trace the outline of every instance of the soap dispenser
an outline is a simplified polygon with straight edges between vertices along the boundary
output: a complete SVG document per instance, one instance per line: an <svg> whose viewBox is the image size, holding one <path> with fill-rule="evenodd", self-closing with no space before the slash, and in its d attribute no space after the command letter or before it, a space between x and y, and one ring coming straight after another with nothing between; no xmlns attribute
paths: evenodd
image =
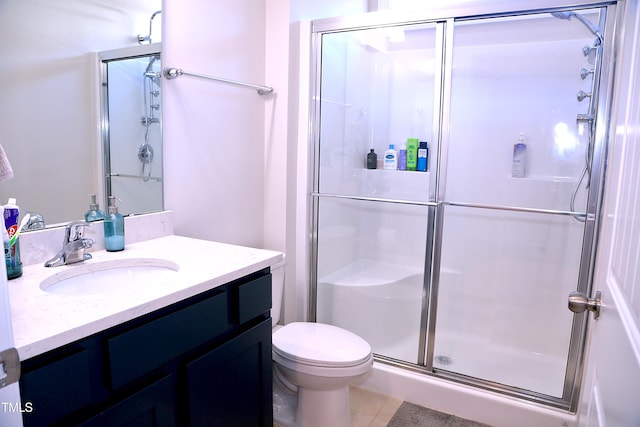
<svg viewBox="0 0 640 427"><path fill-rule="evenodd" d="M107 213L104 219L104 227L105 249L108 251L120 251L124 249L124 244L125 240L124 233L124 217L118 212L118 208L115 204L115 196L108 196L108 202Z"/></svg>
<svg viewBox="0 0 640 427"><path fill-rule="evenodd" d="M104 219L105 215L103 211L99 209L99 205L96 202L96 194L91 194L91 203L89 209L85 214L85 218L86 222L92 222Z"/></svg>

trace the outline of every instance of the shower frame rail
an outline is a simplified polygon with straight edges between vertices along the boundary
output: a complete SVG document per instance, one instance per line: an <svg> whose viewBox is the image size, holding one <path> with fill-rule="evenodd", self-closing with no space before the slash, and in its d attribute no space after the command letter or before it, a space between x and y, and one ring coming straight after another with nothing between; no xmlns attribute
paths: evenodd
<svg viewBox="0 0 640 427"><path fill-rule="evenodd" d="M224 78L212 76L204 74L188 72L178 68L172 68L168 67L163 69L163 74L168 80L174 79L180 76L185 75L201 78L248 88L256 89L258 94L264 96L273 93L274 89L268 86L252 84Z"/></svg>
<svg viewBox="0 0 640 427"><path fill-rule="evenodd" d="M439 202L431 201L417 201L401 199L392 199L376 197L360 196L313 192L309 195L313 197L325 198L335 198L364 201L378 202L400 204L437 207L442 206L463 207L483 209L529 213L568 216L584 218L593 218L593 214L588 214L583 212L560 210L543 209L501 205L479 204L458 202L444 201Z"/></svg>

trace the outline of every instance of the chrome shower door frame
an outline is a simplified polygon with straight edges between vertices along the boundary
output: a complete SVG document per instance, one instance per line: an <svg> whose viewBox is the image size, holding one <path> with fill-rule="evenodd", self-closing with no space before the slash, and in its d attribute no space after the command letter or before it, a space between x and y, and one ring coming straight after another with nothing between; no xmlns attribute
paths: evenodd
<svg viewBox="0 0 640 427"><path fill-rule="evenodd" d="M122 60L151 57L160 58L162 43L153 43L107 51L99 52L98 59L100 90L100 130L102 146L101 161L103 168L103 181L101 186L103 190L102 199L103 206L107 206L107 197L112 194L112 178L119 177L138 180L150 180L161 185L163 181L162 172L157 176L144 175L143 173L135 174L125 174L112 170L111 136L111 129L109 113L109 63ZM150 145L146 152L141 152L139 146L135 152L132 147L132 151L138 160L144 165L150 163L154 155ZM162 127L162 107L157 117L144 116L139 118L140 126L147 126L147 131L150 124L156 124ZM159 200L154 199L154 203L160 206L159 211L164 205L163 193L159 195ZM125 212L126 214L133 213L146 213L150 211L144 209L140 210L137 209L133 212ZM162 155L158 152L156 158ZM146 110L145 115L150 114ZM150 95L145 92L145 96Z"/></svg>
<svg viewBox="0 0 640 427"><path fill-rule="evenodd" d="M434 110L434 126L438 135L438 154L431 184L429 202L424 203L428 208L429 223L432 228L428 232L422 307L423 307L420 340L420 363L415 365L376 355L377 360L415 371L572 412L577 408L584 361L582 356L589 322L587 315L575 315L573 322L563 395L559 398L449 372L434 370L434 353L444 211L446 206L456 204L446 202L445 193L447 171L446 162L450 138L449 130L451 99L453 36L455 21L492 18L578 9L603 8L606 12L600 23L603 28L605 42L597 92L597 98L592 166L585 219L585 226L577 290L589 294L591 289L597 244L609 133L609 125L613 101L613 81L618 39L616 32L624 7L617 1L584 1L578 2L546 0L540 1L527 0L516 5L506 1L490 1L475 5L456 1L438 5L423 13L376 12L350 17L312 21L312 87L310 136L312 145L309 167L312 172L310 186L310 219L311 229L309 241L310 267L308 316L311 321L316 321L318 257L317 227L319 216L319 159L322 34L421 23L436 23L441 37L438 56L442 68L438 85L441 91ZM572 216L572 212L543 212L533 209L528 211Z"/></svg>

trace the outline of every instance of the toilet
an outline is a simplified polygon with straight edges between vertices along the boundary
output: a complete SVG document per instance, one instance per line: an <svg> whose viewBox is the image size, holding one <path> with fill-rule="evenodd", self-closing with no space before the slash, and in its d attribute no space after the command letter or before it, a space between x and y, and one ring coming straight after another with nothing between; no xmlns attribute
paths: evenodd
<svg viewBox="0 0 640 427"><path fill-rule="evenodd" d="M284 286L284 271L285 261L271 267L272 277L272 316L273 334L272 338L274 423L287 427L351 427L351 419L349 396L349 384L361 378L369 372L373 363L373 356L370 345L359 336L339 327L325 324L308 322L296 322L281 326L276 324L280 318Z"/></svg>

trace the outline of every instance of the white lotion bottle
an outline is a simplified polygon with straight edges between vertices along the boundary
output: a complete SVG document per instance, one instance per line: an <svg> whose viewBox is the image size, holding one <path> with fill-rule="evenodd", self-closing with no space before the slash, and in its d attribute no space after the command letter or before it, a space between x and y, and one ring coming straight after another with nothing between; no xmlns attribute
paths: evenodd
<svg viewBox="0 0 640 427"><path fill-rule="evenodd" d="M389 144L389 149L385 151L384 158L383 169L388 170L397 170L398 166L398 162L397 153L395 149L393 144Z"/></svg>
<svg viewBox="0 0 640 427"><path fill-rule="evenodd" d="M518 137L518 141L513 147L512 173L512 177L517 178L523 178L525 175L526 151L527 146L524 142L524 133L520 133Z"/></svg>

